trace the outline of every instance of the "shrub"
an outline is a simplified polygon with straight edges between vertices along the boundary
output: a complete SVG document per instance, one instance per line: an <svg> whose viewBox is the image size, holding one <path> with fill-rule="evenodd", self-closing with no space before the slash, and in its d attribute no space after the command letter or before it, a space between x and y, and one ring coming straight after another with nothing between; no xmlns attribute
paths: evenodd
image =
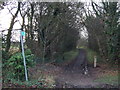
<svg viewBox="0 0 120 90"><path fill-rule="evenodd" d="M8 73L7 77L10 79L13 79L11 78L18 80L24 80L24 71L25 73L24 68L23 58L21 53L17 53L15 54L9 58L5 64L5 65L8 69L6 70L8 70L7 75ZM34 56L35 55L31 54L30 50L26 50L25 52L26 64L27 68L33 66L34 64L33 60Z"/></svg>

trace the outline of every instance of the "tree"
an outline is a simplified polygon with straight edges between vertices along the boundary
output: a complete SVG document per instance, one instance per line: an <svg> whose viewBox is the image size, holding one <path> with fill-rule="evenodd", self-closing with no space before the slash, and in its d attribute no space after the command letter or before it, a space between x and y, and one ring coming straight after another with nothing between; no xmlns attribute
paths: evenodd
<svg viewBox="0 0 120 90"><path fill-rule="evenodd" d="M18 2L17 10L14 15L13 15L11 11L9 10L12 15L12 18L9 29L8 30L7 38L6 41L6 45L5 52L9 52L9 51L11 44L11 33L14 25L16 21L15 20L15 19L17 16L20 10L20 4L22 3Z"/></svg>
<svg viewBox="0 0 120 90"><path fill-rule="evenodd" d="M118 33L120 33L119 29L120 27L119 20L120 12L118 2L111 2L107 1L109 2L102 2L102 7L93 2L92 3L93 10L95 11L97 17L98 16L102 21L103 19L105 24L104 31L106 33L107 39L107 43L108 47L107 45L108 53L108 59L113 62L116 62L119 58L120 57L119 54L119 48L120 50L119 43L119 38L120 34Z"/></svg>
<svg viewBox="0 0 120 90"><path fill-rule="evenodd" d="M107 10L105 10L107 14L106 17L107 17L105 21L106 25L106 33L108 37L108 48L109 52L108 52L110 56L109 55L109 59L113 62L115 61L113 60L117 61L118 61L118 60L120 56L119 57L119 53L120 45L119 47L120 42L119 41L120 33L119 35L120 32L119 27L120 29L120 25L118 21L119 21L120 15L120 11L118 9L117 2L107 2L107 6L109 7L105 8ZM105 5L106 5L106 3L102 3Z"/></svg>
<svg viewBox="0 0 120 90"><path fill-rule="evenodd" d="M70 50L76 47L76 43L78 38L79 32L78 34L78 29L76 21L76 16L78 12L74 11L77 9L76 4L70 3L50 3L36 2L38 3L34 3L34 9L35 11L33 17L33 21L30 21L29 16L30 18L30 12L28 15L28 22L31 22L33 23L33 29L32 29L34 34L33 37L33 39L31 39L29 34L30 28L27 29L28 33L28 39L27 37L29 43L32 42L36 43L37 47L38 47L36 51L35 46L35 44L31 46L32 52L33 50L35 54L38 50L39 47L39 51L38 56L42 56L44 58L42 59L49 58L49 59L52 58L54 55L54 53L61 55L66 51ZM30 24L28 23L28 27L30 27ZM30 44L28 44L28 47L30 47ZM36 36L35 34L36 32ZM68 47L69 45L69 49ZM70 40L71 39L73 40Z"/></svg>
<svg viewBox="0 0 120 90"><path fill-rule="evenodd" d="M105 24L104 23L99 17L90 16L88 17L87 18L85 22L86 25L85 25L87 29L88 33L88 42L89 48L99 53L103 59L106 59L107 57L107 47L106 36L104 32L105 29L104 28Z"/></svg>
<svg viewBox="0 0 120 90"><path fill-rule="evenodd" d="M4 9L4 2L1 2L0 0L0 10Z"/></svg>

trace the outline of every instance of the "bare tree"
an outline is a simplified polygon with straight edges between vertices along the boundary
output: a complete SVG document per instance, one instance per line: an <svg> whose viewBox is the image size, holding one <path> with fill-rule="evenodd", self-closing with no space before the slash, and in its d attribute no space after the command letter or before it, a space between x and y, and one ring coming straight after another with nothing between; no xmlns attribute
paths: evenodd
<svg viewBox="0 0 120 90"><path fill-rule="evenodd" d="M11 34L13 27L15 23L15 19L17 16L20 10L20 4L22 3L18 2L17 10L15 14L13 15L10 10L9 10L12 15L12 18L9 29L8 30L7 38L6 45L7 43L5 50L6 52L10 52L9 51L11 44Z"/></svg>

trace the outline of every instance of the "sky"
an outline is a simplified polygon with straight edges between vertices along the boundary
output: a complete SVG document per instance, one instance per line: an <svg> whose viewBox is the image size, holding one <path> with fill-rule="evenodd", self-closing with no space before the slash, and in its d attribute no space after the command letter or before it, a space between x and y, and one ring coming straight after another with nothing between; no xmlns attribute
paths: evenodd
<svg viewBox="0 0 120 90"><path fill-rule="evenodd" d="M12 17L12 15L10 14L8 8L7 10L7 6L5 6L3 10L0 11L0 29L8 29L9 28ZM16 29L20 28L20 24L17 22L16 24L15 22L14 29ZM13 12L12 13L13 13L17 10L15 9L11 11ZM20 21L20 16L19 16L15 19L19 19Z"/></svg>
<svg viewBox="0 0 120 90"><path fill-rule="evenodd" d="M8 8L7 10L7 6L5 6L3 10L0 11L0 31L5 30L7 30L9 28L12 17L11 13L10 15ZM20 33L21 32L15 31L13 32L11 33L13 33L12 36L12 41L17 41L15 40L19 41ZM17 24L16 22L13 28L14 29L20 29L21 28L20 23L17 22ZM21 16L19 16L15 19L17 20L18 18L21 22L23 20L19 17ZM0 32L0 34L7 34L7 31L3 32L4 33ZM17 10L15 9L13 9L12 12L13 13Z"/></svg>

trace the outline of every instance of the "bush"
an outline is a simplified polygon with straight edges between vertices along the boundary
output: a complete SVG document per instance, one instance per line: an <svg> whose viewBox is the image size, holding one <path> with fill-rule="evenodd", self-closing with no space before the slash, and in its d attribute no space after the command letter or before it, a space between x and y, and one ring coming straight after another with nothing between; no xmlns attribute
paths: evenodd
<svg viewBox="0 0 120 90"><path fill-rule="evenodd" d="M2 59L9 59L10 57L10 55L3 50L2 51ZM3 62L4 62L4 61L3 60Z"/></svg>
<svg viewBox="0 0 120 90"><path fill-rule="evenodd" d="M25 73L24 68L23 58L21 53L17 53L15 54L8 59L6 63L3 63L6 65L4 65L7 69L8 73L7 71L7 78L12 79L12 78L18 80L24 80L24 71ZM26 62L27 68L33 66L34 64L33 60L34 56L33 53L32 55L30 50L26 50L25 53Z"/></svg>

